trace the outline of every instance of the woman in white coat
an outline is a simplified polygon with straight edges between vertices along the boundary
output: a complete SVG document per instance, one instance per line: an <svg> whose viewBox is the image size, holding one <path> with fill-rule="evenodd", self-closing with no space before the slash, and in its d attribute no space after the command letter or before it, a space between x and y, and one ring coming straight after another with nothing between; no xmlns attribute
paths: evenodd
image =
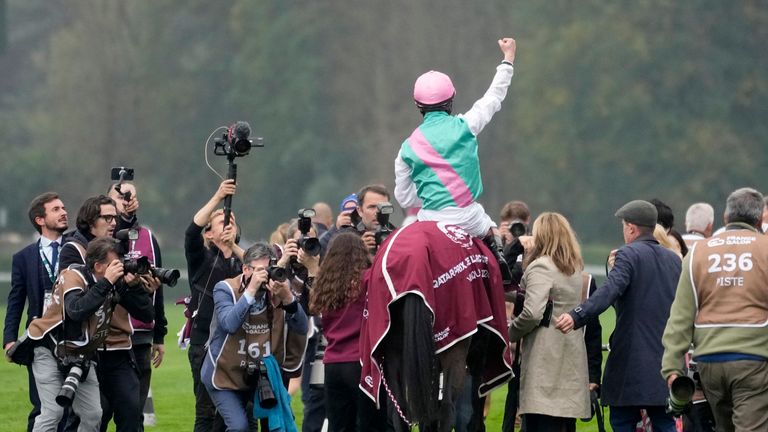
<svg viewBox="0 0 768 432"><path fill-rule="evenodd" d="M583 262L576 237L568 222L562 215L555 213L542 213L533 224L533 247L526 251L522 286L525 290L525 300L523 309L510 325L509 334L512 341L522 340L521 376L519 413L524 415L526 432L546 431L551 432L575 431L576 418L590 418L587 359L583 330L562 335L551 322L552 318L569 311L580 304L584 295L582 274ZM551 313L545 313L548 307L551 303Z"/></svg>

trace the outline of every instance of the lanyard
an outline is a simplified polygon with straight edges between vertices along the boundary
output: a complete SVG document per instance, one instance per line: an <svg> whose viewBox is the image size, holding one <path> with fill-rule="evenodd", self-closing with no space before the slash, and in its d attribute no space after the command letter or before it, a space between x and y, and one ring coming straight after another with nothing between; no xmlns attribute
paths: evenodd
<svg viewBox="0 0 768 432"><path fill-rule="evenodd" d="M47 258L43 251L42 243L39 241L38 243L40 256L46 270L49 278L52 283L55 283L59 267L59 263L57 259L57 261L53 267L50 262Z"/></svg>

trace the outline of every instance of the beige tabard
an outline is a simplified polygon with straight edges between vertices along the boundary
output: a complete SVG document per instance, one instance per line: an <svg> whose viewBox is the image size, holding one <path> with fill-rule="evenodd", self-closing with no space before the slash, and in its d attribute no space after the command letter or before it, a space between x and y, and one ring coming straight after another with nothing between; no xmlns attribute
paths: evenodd
<svg viewBox="0 0 768 432"><path fill-rule="evenodd" d="M288 330L285 321L285 311L281 308L266 309L258 311L252 306L243 323L235 334L227 334L219 354L215 359L215 367L212 379L213 385L218 389L244 390L250 387L245 381L248 363L258 364L261 356L273 355L283 370L291 372L297 370L301 365L307 341L306 335L300 335ZM242 295L241 284L241 276L224 281L229 287L233 300L235 305ZM272 315L272 322L269 326L268 315Z"/></svg>
<svg viewBox="0 0 768 432"><path fill-rule="evenodd" d="M695 322L696 328L719 327L768 327L768 236L746 229L738 229L725 231L709 239L697 242L691 252L690 267L691 283L693 288L698 310Z"/></svg>
<svg viewBox="0 0 768 432"><path fill-rule="evenodd" d="M89 287L82 266L73 265L61 272L55 285L51 303L41 318L36 319L31 322L28 329L29 337L34 340L40 340L47 334L64 322L65 307L64 300L64 295L77 291L87 291ZM100 345L105 341L110 330L110 323L112 316L109 311L112 298L110 293L96 312L86 321L79 323L80 331L77 337L73 340L65 340L65 349L74 354L78 354L82 351L89 351L95 346ZM89 349L85 348L90 345Z"/></svg>

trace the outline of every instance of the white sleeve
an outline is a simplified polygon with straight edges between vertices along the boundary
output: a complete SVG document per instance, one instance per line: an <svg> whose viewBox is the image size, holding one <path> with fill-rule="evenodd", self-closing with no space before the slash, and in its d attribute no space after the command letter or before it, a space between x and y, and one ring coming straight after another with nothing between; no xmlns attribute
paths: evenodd
<svg viewBox="0 0 768 432"><path fill-rule="evenodd" d="M394 194L395 198L401 207L404 209L421 206L421 200L418 198L416 186L411 179L412 170L404 161L400 155L399 152L395 160L395 185Z"/></svg>
<svg viewBox="0 0 768 432"><path fill-rule="evenodd" d="M506 63L503 63L496 67L497 71L488 90L486 92L483 97L476 101L470 110L463 114L459 114L468 124L471 131L477 136L489 122L495 113L499 111L502 101L504 100L514 72L514 67Z"/></svg>

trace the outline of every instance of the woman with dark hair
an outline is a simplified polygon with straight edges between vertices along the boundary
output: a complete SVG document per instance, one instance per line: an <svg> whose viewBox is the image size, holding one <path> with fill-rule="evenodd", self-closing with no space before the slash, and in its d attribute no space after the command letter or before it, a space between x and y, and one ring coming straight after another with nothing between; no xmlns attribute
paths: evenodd
<svg viewBox="0 0 768 432"><path fill-rule="evenodd" d="M562 215L555 213L542 213L533 224L533 247L526 255L522 285L525 289L525 300L522 312L511 322L509 332L511 341L522 340L520 399L519 413L523 415L527 431L565 432L575 431L575 418L590 418L590 402L586 347L583 332L563 334L551 324L552 318L571 310L582 302L587 293L582 276L583 262L576 237L568 222Z"/></svg>
<svg viewBox="0 0 768 432"><path fill-rule="evenodd" d="M364 242L357 233L342 232L333 239L325 256L311 294L310 310L313 315L323 314L321 319L324 335L328 341L323 360L324 366L326 415L329 422L329 431L335 432L348 431L367 431L384 430L387 423L385 409L377 410L373 402L360 391L358 387L361 373L359 339L366 299L362 281L364 274L371 264L371 258Z"/></svg>

